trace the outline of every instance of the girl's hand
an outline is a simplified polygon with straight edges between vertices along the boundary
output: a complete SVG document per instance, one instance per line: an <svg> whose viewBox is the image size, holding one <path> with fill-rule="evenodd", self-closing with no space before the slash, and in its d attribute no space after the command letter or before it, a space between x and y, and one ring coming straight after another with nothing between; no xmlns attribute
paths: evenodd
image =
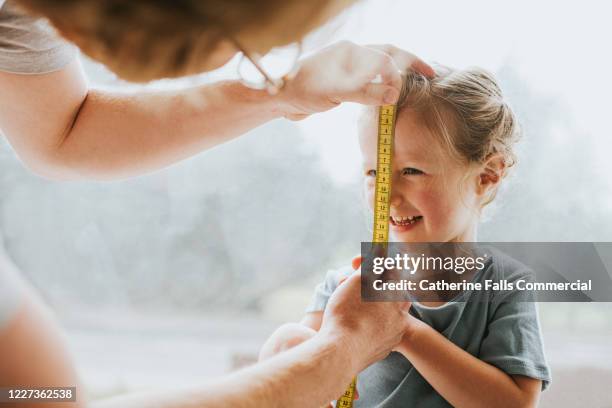
<svg viewBox="0 0 612 408"><path fill-rule="evenodd" d="M407 329L401 342L392 350L402 354L406 356L406 352L411 345L412 340L413 336L425 327L429 327L428 325L419 319L409 314L408 313L407 322Z"/></svg>

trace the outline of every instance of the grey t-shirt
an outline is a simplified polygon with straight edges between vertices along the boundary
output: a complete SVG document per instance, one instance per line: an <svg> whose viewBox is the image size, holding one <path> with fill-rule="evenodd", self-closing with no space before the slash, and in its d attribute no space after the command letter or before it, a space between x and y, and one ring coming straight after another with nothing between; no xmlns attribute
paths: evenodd
<svg viewBox="0 0 612 408"><path fill-rule="evenodd" d="M462 349L511 375L522 375L542 380L543 389L547 387L551 379L550 372L546 362L536 303L518 301L524 299L524 292L511 291L488 294L481 292L464 292L459 301L452 301L434 309L414 302L410 313L428 324ZM441 395L437 393L402 354L393 351L387 358L372 365L358 375L359 400L355 401L355 407L422 407L431 408L451 406ZM524 265L495 249L491 249L491 255L484 268L474 275L473 280L477 281L506 279L511 282L521 279L529 279L530 272ZM307 312L323 311L332 293L338 285L339 279L352 269L348 267L328 272L325 281L318 285Z"/></svg>
<svg viewBox="0 0 612 408"><path fill-rule="evenodd" d="M0 71L4 71L22 74L41 74L59 70L75 58L77 48L62 40L54 31L45 19L30 16L22 10L14 0L0 0Z"/></svg>

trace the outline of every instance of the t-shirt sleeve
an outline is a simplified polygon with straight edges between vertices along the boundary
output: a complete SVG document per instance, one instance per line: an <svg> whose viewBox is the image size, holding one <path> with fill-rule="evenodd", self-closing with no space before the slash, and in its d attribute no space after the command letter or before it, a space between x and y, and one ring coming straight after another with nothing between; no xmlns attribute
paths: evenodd
<svg viewBox="0 0 612 408"><path fill-rule="evenodd" d="M482 343L479 355L480 359L499 368L510 375L521 375L542 380L542 389L547 388L551 380L550 371L546 361L540 323L538 315L537 304L529 293L515 290L504 294L493 300L493 312L488 324L487 331ZM511 282L522 276L526 281L530 279L530 273L512 274Z"/></svg>
<svg viewBox="0 0 612 408"><path fill-rule="evenodd" d="M347 267L328 271L324 280L316 286L315 291L310 303L306 309L306 313L315 312L324 310L333 292L337 287L341 279L350 275L353 271L351 267L347 265Z"/></svg>
<svg viewBox="0 0 612 408"><path fill-rule="evenodd" d="M76 47L66 42L60 38L46 20L28 15L12 0L8 0L3 4L0 0L0 71L24 74L39 74L57 71L65 66L76 57Z"/></svg>

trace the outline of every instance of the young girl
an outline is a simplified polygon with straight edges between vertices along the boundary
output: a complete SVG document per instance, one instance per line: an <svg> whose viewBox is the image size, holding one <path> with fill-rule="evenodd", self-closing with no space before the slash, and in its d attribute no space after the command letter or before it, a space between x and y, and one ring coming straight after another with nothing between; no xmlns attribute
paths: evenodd
<svg viewBox="0 0 612 408"><path fill-rule="evenodd" d="M399 101L394 147L392 189L389 221L392 240L400 242L477 242L477 228L482 208L493 200L501 181L514 162L513 145L517 139L518 127L515 116L503 98L501 91L492 75L480 69L456 70L438 66L436 78L430 80L414 72L408 73L404 95ZM357 384L359 398L355 403L355 407L528 407L537 405L539 394L551 380L545 358L535 302L519 302L519 292L492 293L487 302L475 301L477 294L466 293L461 302L413 302L410 312L410 327L396 351L359 374ZM260 357L264 358L305 341L320 328L324 308L331 294L352 269L349 267L329 272L324 282L320 284L301 324L287 324L278 329L263 347ZM377 114L371 109L363 117L360 125L360 143L364 161L364 184L368 201L372 207L376 170ZM527 273L523 265L495 250L483 268L473 275L477 280L492 279L501 276L509 280L524 278Z"/></svg>

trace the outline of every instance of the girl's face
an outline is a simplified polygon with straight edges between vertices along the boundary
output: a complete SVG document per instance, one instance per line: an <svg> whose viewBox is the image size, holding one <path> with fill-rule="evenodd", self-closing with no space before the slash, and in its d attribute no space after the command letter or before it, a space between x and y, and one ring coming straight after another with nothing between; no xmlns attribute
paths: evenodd
<svg viewBox="0 0 612 408"><path fill-rule="evenodd" d="M480 199L476 192L476 176L466 164L460 163L444 150L438 136L433 134L421 119L420 115L409 109L403 109L398 116L396 124L392 176L392 190L390 202L390 235L395 242L455 242L476 241L476 229L479 213ZM368 203L373 208L375 185L377 146L377 117L369 117L367 121L362 121L360 128L360 142L363 158L364 187Z"/></svg>

